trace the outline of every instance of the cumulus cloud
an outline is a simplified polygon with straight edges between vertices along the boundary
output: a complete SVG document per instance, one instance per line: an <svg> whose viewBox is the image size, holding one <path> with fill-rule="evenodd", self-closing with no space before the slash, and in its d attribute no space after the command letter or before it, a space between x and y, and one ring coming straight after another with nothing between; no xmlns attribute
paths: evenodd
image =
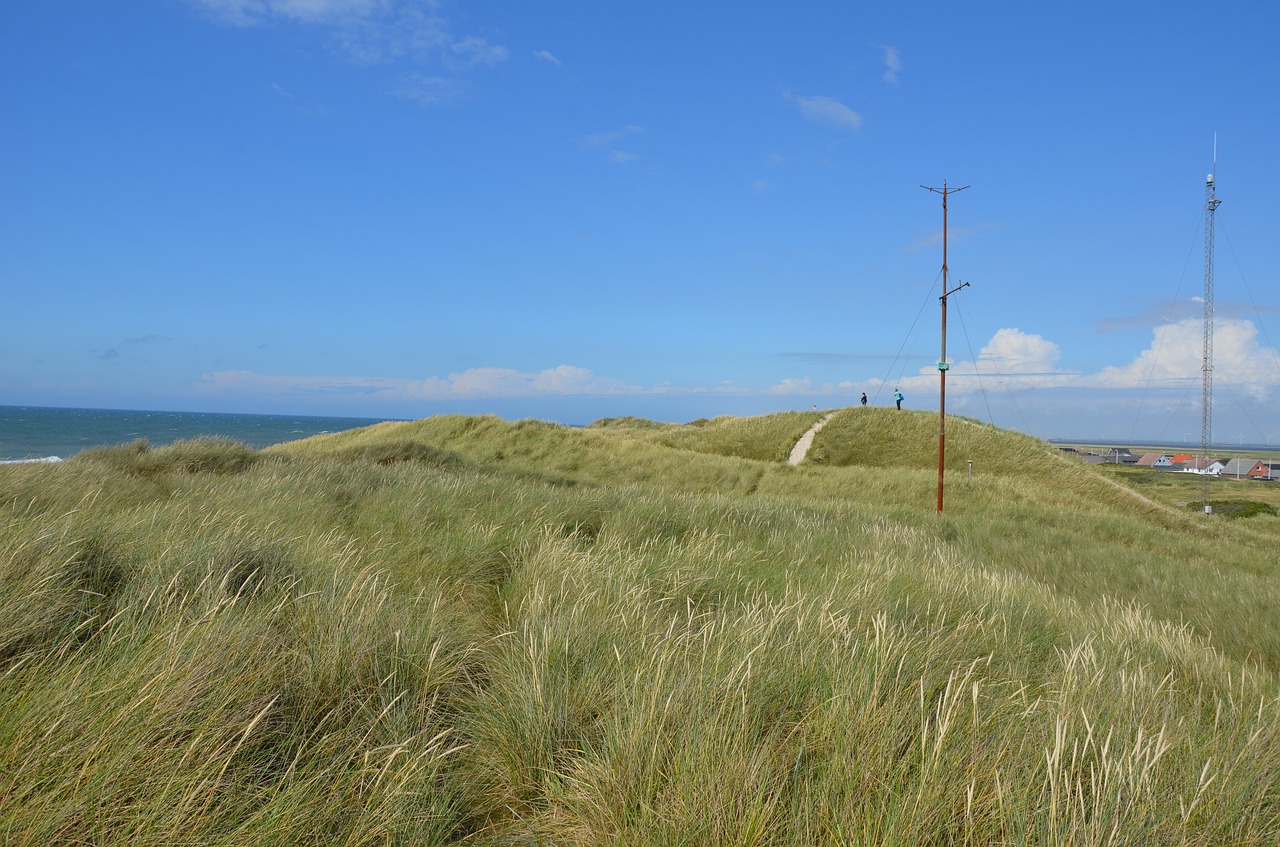
<svg viewBox="0 0 1280 847"><path fill-rule="evenodd" d="M531 380L529 384L534 393L579 394L603 394L634 393L633 389L620 380L598 377L587 369L568 365L562 365L555 368L543 371Z"/></svg>
<svg viewBox="0 0 1280 847"><path fill-rule="evenodd" d="M846 105L833 98L825 96L805 96L789 94L788 99L800 112L808 120L853 133L860 131L862 119L858 113Z"/></svg>
<svg viewBox="0 0 1280 847"><path fill-rule="evenodd" d="M1200 382L1203 377L1203 320L1187 319L1154 329L1152 344L1127 365L1105 367L1090 379L1091 384L1107 388L1126 388L1158 384L1178 384ZM1247 393L1259 398L1268 396L1270 387L1280 384L1280 356L1275 348L1261 346L1258 339L1258 329L1250 320L1220 319L1215 322L1213 360L1214 383L1240 386Z"/></svg>
<svg viewBox="0 0 1280 847"><path fill-rule="evenodd" d="M902 63L898 49L887 45L882 47L885 70L883 77L884 81L895 85L898 81L898 75L902 68Z"/></svg>
<svg viewBox="0 0 1280 847"><path fill-rule="evenodd" d="M380 400L425 401L586 396L615 397L719 395L798 398L843 397L852 403L858 392L897 387L915 399L936 394L939 378L935 363L889 383L878 378L825 380L804 376L788 377L760 387L727 380L714 385L637 384L595 374L587 368L566 364L533 372L503 367L481 367L416 379L369 376L312 376L261 374L237 369L205 373L198 392L246 395L369 398ZM1195 383L1201 379L1201 335L1199 322L1189 320L1157 328L1150 346L1124 365L1108 366L1087 374L1063 366L1060 345L1042 336L1013 327L999 328L973 359L952 360L948 373L948 395L963 396L1008 389L1073 390L1075 394L1115 389L1114 397L1124 397L1123 390ZM1268 400L1280 384L1280 352L1259 343L1257 328L1247 320L1223 320L1218 323L1215 347L1215 382L1259 400ZM855 364L861 357L804 353L787 357L823 366ZM115 349L93 354L108 361L119 356Z"/></svg>
<svg viewBox="0 0 1280 847"><path fill-rule="evenodd" d="M1104 367L1094 373L1085 373L1060 366L1061 351L1058 345L1042 336L1006 327L997 331L979 353L976 361L960 360L951 362L948 374L948 393L974 393L995 382L1015 388L1139 389L1198 385L1202 380L1203 346L1202 321L1190 319L1155 328L1151 345L1126 364ZM1234 387L1257 399L1266 399L1274 387L1280 384L1280 354L1276 349L1259 344L1257 327L1248 320L1218 320L1215 327L1214 383ZM897 383L906 390L932 390L938 383L936 365L929 365Z"/></svg>
<svg viewBox="0 0 1280 847"><path fill-rule="evenodd" d="M980 391L994 383L1001 382L1015 388L1049 388L1069 386L1080 378L1077 372L1059 368L1060 350L1057 344L1036 334L1026 333L1016 328L1001 328L980 350L975 361L966 360L950 361L948 373L948 393L962 394ZM916 374L897 380L896 385L906 391L936 390L938 383L937 363L920 368Z"/></svg>
<svg viewBox="0 0 1280 847"><path fill-rule="evenodd" d="M977 362L972 365L976 373L981 365L989 363L996 372L1032 374L1055 371L1060 355L1060 346L1036 334L1029 334L1015 328L1002 328L996 332L988 343L980 351Z"/></svg>

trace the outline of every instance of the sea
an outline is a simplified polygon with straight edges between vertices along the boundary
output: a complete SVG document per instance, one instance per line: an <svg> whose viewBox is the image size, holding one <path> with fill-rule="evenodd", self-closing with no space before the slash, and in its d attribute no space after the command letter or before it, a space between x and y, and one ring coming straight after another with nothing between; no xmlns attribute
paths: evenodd
<svg viewBox="0 0 1280 847"><path fill-rule="evenodd" d="M337 432L372 425L387 419L248 414L7 406L0 406L0 462L66 459L87 448L128 443L144 438L153 447L204 436L226 437L257 449L318 434Z"/></svg>

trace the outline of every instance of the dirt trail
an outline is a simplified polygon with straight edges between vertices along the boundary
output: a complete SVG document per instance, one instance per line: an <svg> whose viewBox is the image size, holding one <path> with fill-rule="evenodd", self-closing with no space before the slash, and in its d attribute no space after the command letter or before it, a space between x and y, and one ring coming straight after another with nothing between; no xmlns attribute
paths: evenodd
<svg viewBox="0 0 1280 847"><path fill-rule="evenodd" d="M792 449L788 461L789 465L797 465L804 460L817 432L836 414L834 412L827 415L805 432Z"/></svg>

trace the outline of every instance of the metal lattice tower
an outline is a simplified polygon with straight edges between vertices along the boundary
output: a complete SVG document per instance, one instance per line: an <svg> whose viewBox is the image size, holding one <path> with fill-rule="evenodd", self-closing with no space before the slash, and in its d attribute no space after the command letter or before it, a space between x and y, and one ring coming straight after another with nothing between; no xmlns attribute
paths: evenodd
<svg viewBox="0 0 1280 847"><path fill-rule="evenodd" d="M1216 198L1215 174L1211 173L1207 176L1205 191L1205 263L1203 305L1204 309L1203 330L1201 468L1202 476L1202 510L1207 514L1210 510L1208 492L1209 482L1208 465L1213 442L1212 425L1214 299L1214 212L1221 201Z"/></svg>

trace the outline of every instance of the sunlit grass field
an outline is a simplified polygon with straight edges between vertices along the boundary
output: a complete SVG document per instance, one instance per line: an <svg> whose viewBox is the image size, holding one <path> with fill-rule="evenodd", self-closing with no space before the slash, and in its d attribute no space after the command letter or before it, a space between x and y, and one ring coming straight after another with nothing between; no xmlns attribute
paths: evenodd
<svg viewBox="0 0 1280 847"><path fill-rule="evenodd" d="M63 464L0 466L0 844L734 845L1280 845L1280 516L1203 516L1183 481L1094 468L1036 440L962 419L949 420L945 514L936 515L937 418L925 413L839 409L800 466L785 463L792 445L825 411L665 424L622 417L581 428L457 415L385 424L255 451L219 439L90 450ZM1232 496L1276 504L1275 487L1243 482Z"/></svg>

